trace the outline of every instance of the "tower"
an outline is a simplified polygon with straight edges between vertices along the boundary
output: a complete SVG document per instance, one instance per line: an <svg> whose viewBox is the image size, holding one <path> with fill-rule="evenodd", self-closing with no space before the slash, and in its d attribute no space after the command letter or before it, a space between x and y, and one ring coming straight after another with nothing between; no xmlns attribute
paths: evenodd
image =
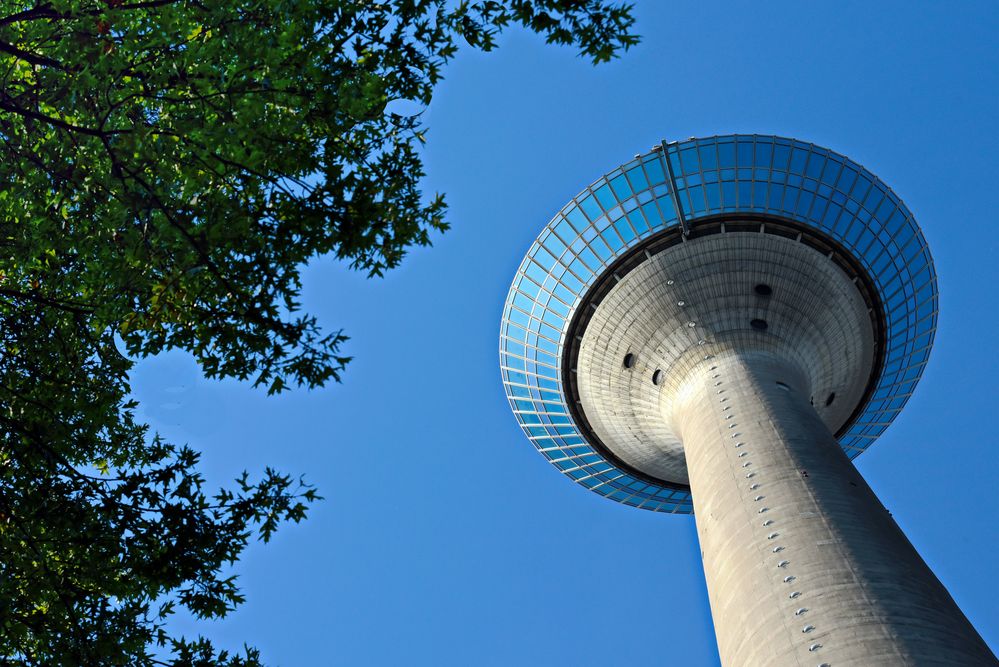
<svg viewBox="0 0 999 667"><path fill-rule="evenodd" d="M517 271L504 309L500 347L503 382L514 413L532 444L568 478L612 500L658 512L694 514L721 660L726 665L996 665L995 658L851 463L887 428L911 395L930 353L937 316L936 277L926 241L908 209L880 179L845 157L815 145L778 137L734 135L665 143L606 174L567 204L542 231Z"/></svg>

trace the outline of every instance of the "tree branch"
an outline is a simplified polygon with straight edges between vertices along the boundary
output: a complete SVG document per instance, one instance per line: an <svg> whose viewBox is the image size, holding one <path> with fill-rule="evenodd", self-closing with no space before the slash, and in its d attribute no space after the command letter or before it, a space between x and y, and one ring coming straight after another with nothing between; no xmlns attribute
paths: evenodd
<svg viewBox="0 0 999 667"><path fill-rule="evenodd" d="M0 19L0 27L19 22L25 21L29 21L46 18L64 18L65 16L53 10L51 4L46 3L24 11L9 15Z"/></svg>
<svg viewBox="0 0 999 667"><path fill-rule="evenodd" d="M90 307L85 307L81 305L75 305L71 302L62 301L55 299L36 293L30 293L12 289L0 287L0 296L29 300L33 302L50 306L63 310L83 315L92 314L95 310Z"/></svg>
<svg viewBox="0 0 999 667"><path fill-rule="evenodd" d="M104 131L76 125L44 114L27 109L11 102L12 98L3 91L0 91L0 109L19 115L31 118L61 129L86 135L104 138L111 135L127 133L131 130L108 130Z"/></svg>
<svg viewBox="0 0 999 667"><path fill-rule="evenodd" d="M0 41L0 52L4 52L14 56L19 59L38 66L46 67L50 67L64 71L70 71L62 63L54 59L32 53L21 49L5 41Z"/></svg>

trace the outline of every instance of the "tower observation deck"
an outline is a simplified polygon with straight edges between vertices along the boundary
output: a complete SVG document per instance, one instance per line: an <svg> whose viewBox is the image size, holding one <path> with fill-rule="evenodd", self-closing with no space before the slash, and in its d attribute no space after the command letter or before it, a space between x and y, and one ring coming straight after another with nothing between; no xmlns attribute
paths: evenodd
<svg viewBox="0 0 999 667"><path fill-rule="evenodd" d="M773 136L733 135L662 144L603 176L567 204L542 231L517 271L505 306L501 328L500 358L505 389L514 413L532 444L569 479L612 500L655 512L694 514L721 660L729 666L995 665L999 663L851 463L881 435L909 399L928 359L937 320L936 278L929 250L914 217L888 186L850 159L812 144Z"/></svg>

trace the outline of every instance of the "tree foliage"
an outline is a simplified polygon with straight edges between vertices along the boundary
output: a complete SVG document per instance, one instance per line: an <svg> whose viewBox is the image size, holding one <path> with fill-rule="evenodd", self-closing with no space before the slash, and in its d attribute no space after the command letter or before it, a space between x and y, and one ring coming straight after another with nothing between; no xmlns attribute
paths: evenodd
<svg viewBox="0 0 999 667"><path fill-rule="evenodd" d="M316 495L311 486L271 470L213 493L205 489L194 450L165 442L136 419L128 376L133 360L174 348L190 352L207 377L248 380L274 394L296 384L314 388L341 379L343 332L325 330L299 306L300 267L315 256L332 255L373 276L398 265L408 249L447 229L445 201L421 192L421 115L401 110L427 106L445 65L462 44L490 51L502 29L517 23L598 63L633 45L631 8L602 0L236 0L208 3L191 0L63 0L33 3L0 0L0 569L0 656L6 664L258 664L254 649L235 656L218 651L206 640L173 637L166 619L179 606L202 618L220 618L242 601L235 578L226 574L252 536L267 540L282 521L300 521Z"/></svg>

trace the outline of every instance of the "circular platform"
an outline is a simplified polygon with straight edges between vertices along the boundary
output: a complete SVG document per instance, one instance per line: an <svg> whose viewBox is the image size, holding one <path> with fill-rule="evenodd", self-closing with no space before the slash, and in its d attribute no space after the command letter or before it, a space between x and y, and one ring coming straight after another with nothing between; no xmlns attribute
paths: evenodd
<svg viewBox="0 0 999 667"><path fill-rule="evenodd" d="M581 308L593 310L590 318L576 318L568 337L579 350L568 350L570 407L574 421L582 427L587 440L620 466L654 481L682 488L688 485L682 434L673 413L682 388L696 368L727 352L762 354L783 360L792 371L783 381L810 398L816 411L833 434L845 426L874 380L877 318L872 318L857 277L849 274L825 255L800 241L755 230L727 231L736 224L728 223L725 231L682 241L650 257L625 274L612 271L615 283L597 302L585 301Z"/></svg>
<svg viewBox="0 0 999 667"><path fill-rule="evenodd" d="M688 140L659 147L611 172L575 197L544 229L517 272L504 309L500 353L504 386L518 420L534 445L569 478L613 500L655 511L689 513L692 509L680 439L670 430L669 404L681 370L695 355L733 344L776 346L800 367L818 411L851 459L858 455L880 435L907 401L928 358L936 323L937 301L935 273L925 241L911 214L889 188L862 167L831 151L787 138L740 135ZM815 306L840 298L845 317L829 316L830 309Z"/></svg>

